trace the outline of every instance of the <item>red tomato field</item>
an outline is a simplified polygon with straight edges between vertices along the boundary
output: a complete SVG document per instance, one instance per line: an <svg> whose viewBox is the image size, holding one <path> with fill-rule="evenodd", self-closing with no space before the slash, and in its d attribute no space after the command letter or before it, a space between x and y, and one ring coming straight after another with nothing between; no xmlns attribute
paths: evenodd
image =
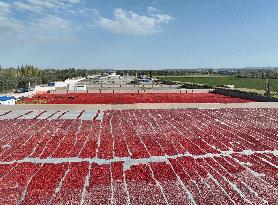
<svg viewBox="0 0 278 205"><path fill-rule="evenodd" d="M216 94L208 93L71 93L69 94L44 94L36 95L31 98L26 98L22 103L31 103L54 104L123 104L146 103L238 103L251 102L249 100Z"/></svg>
<svg viewBox="0 0 278 205"><path fill-rule="evenodd" d="M278 204L278 109L176 109L162 110L132 110L86 111L79 112L73 111L0 111L0 204L6 205L13 204L120 204L222 204ZM61 102L56 98L55 103Z"/></svg>

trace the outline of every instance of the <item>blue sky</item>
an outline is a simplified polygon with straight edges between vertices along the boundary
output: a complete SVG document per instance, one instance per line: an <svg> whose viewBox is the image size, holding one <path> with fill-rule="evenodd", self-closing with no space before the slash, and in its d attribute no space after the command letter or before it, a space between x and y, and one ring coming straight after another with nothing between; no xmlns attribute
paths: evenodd
<svg viewBox="0 0 278 205"><path fill-rule="evenodd" d="M184 68L215 67L213 68L230 67L263 66L278 66L278 0L272 0L149 0L0 0L0 63L1 67L15 66L23 64L30 64L44 68L65 68L70 67L93 68L107 68L122 69L126 68L147 69Z"/></svg>

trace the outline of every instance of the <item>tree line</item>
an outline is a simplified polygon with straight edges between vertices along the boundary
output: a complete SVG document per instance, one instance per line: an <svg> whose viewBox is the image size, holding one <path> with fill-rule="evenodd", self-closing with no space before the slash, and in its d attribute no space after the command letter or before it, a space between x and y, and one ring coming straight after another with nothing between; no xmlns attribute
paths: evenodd
<svg viewBox="0 0 278 205"><path fill-rule="evenodd" d="M20 88L28 87L30 82L31 87L38 85L47 84L48 82L57 81L63 81L69 78L84 77L88 74L88 71L83 69L76 69L72 68L59 70L55 69L45 69L43 70L33 66L29 65L25 65L20 67L3 69L0 66L0 93L3 93L11 91L15 89Z"/></svg>
<svg viewBox="0 0 278 205"><path fill-rule="evenodd" d="M278 79L278 68L274 69L266 69L268 68L260 69L255 69L249 68L251 69L175 69L153 70L117 70L117 73L121 75L127 75L125 74L133 75L137 75L158 76L183 76L192 75L196 76L200 75L202 76L211 75L215 75L232 76L240 78L260 78L264 79L268 78L273 79Z"/></svg>
<svg viewBox="0 0 278 205"><path fill-rule="evenodd" d="M11 91L17 88L21 88L26 87L30 84L33 88L36 85L40 85L55 81L63 81L69 78L84 77L95 74L100 74L105 72L109 70L97 69L89 69L91 70L70 68L66 69L40 69L31 65L19 66L16 68L12 68L2 69L0 65L0 93L3 93ZM278 78L278 69L223 69L216 70L209 68L205 69L181 69L147 70L116 70L118 74L123 75L137 76L141 75L145 75L150 77L159 76L173 76L196 75L227 75L236 77L241 78L251 77L256 78Z"/></svg>

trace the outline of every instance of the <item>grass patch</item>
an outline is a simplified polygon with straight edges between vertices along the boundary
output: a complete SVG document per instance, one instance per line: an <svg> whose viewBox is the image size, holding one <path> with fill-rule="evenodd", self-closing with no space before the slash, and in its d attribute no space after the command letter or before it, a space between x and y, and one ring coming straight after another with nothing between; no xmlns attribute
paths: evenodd
<svg viewBox="0 0 278 205"><path fill-rule="evenodd" d="M206 84L210 86L215 87L223 85L234 85L236 89L237 88L244 88L260 90L264 90L264 85L266 81L266 79L252 78L237 78L233 76L224 76L226 77L220 76L222 77L216 76L205 77L201 76L199 77L185 76L158 76L159 80L172 81L188 82L193 83ZM278 79L270 79L271 86L271 90L275 92L278 92Z"/></svg>

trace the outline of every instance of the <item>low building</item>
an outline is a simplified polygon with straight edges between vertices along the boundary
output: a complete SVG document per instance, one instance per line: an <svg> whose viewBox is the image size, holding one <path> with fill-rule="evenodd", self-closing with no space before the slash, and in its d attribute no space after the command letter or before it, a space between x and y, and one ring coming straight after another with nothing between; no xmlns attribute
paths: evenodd
<svg viewBox="0 0 278 205"><path fill-rule="evenodd" d="M87 90L87 86L85 85L75 85L74 88L74 90L79 91L86 91Z"/></svg>
<svg viewBox="0 0 278 205"><path fill-rule="evenodd" d="M49 81L48 86L57 88L58 87L67 87L67 83L62 81L58 81L56 82L50 82Z"/></svg>
<svg viewBox="0 0 278 205"><path fill-rule="evenodd" d="M15 105L16 100L15 97L4 96L0 96L0 105Z"/></svg>
<svg viewBox="0 0 278 205"><path fill-rule="evenodd" d="M122 79L124 78L120 75L116 74L116 72L110 72L110 73L103 76L99 77L99 79L113 79L111 80L116 79Z"/></svg>

